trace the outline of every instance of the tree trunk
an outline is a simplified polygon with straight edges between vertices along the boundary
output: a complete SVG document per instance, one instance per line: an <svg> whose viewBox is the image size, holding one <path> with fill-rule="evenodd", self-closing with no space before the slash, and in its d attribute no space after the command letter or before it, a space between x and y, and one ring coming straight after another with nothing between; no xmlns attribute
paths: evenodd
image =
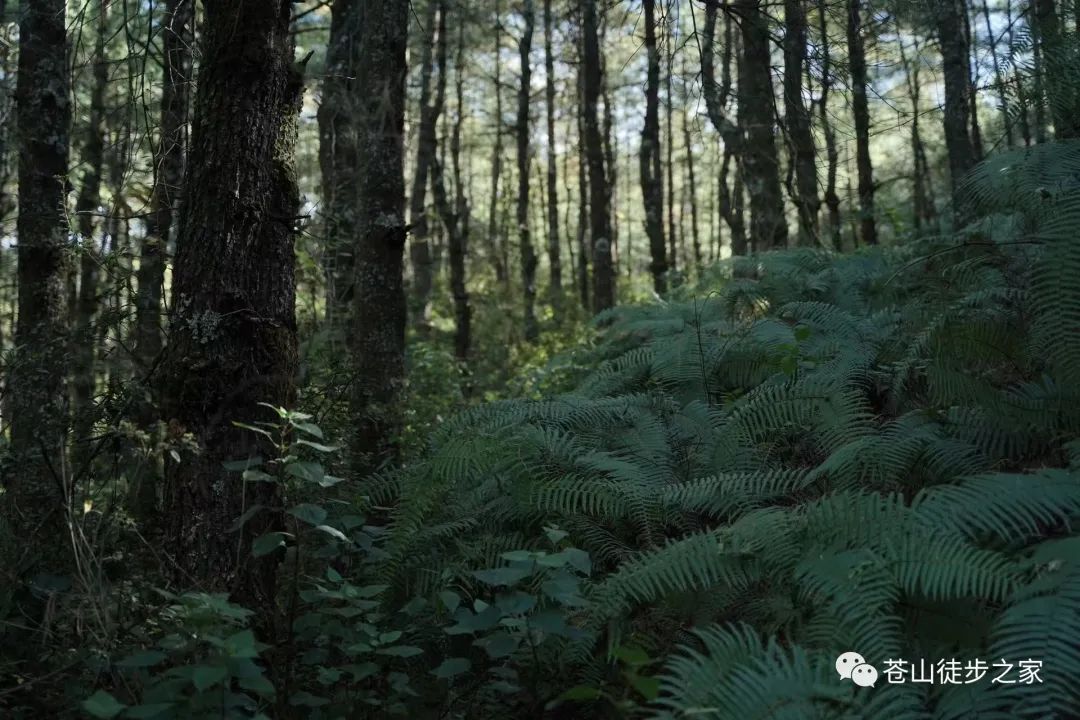
<svg viewBox="0 0 1080 720"><path fill-rule="evenodd" d="M189 0L167 0L162 25L162 55L163 81L160 112L160 127L154 162L154 173L145 233L140 243L135 306L135 357L142 379L151 376L162 355L163 343L162 322L165 268L175 211L183 179L194 35L194 3ZM130 505L133 513L140 518L148 518L157 508L157 489L152 472L140 467L129 479L133 489ZM141 429L150 432L159 417L157 404L151 397L155 383L148 383L136 408L137 421Z"/></svg>
<svg viewBox="0 0 1080 720"><path fill-rule="evenodd" d="M293 157L303 83L293 59L294 40L290 30L291 2L236 3L231 0L204 0L205 22L191 146L174 271L170 345L163 380L166 416L174 433L191 432L201 449L165 466L178 582L232 592L237 598L260 608L273 607L276 559L251 559L251 539L280 526L278 513L266 512L251 519L238 536L229 530L239 515L255 504L273 509L280 501L276 483L246 483L222 470L222 463L274 452L257 435L232 424L271 419L261 402L289 408L295 400L294 376L297 369L294 240L299 202Z"/></svg>
<svg viewBox="0 0 1080 720"><path fill-rule="evenodd" d="M555 147L555 104L556 100L553 44L554 22L552 7L552 0L544 0L545 58L545 80L548 142L547 153L548 235L549 289L557 305L562 294L562 268L559 232L559 207L557 167Z"/></svg>
<svg viewBox="0 0 1080 720"><path fill-rule="evenodd" d="M761 6L761 0L739 0L736 4L740 16L743 42L743 60L740 64L739 101L739 125L745 134L745 142L742 147L743 176L750 200L751 218L751 245L755 252L786 247L788 235L779 172L779 166L774 129L774 94L772 85L768 17Z"/></svg>
<svg viewBox="0 0 1080 720"><path fill-rule="evenodd" d="M450 288L453 296L455 317L455 356L463 362L468 359L471 342L471 307L466 285L466 265L471 222L471 211L464 185L464 180L461 166L462 132L465 114L464 88L465 44L465 18L458 18L458 33L455 63L456 78L455 87L456 114L451 143L454 183L456 196L453 223L448 224L450 271ZM447 13L444 5L443 14Z"/></svg>
<svg viewBox="0 0 1080 720"><path fill-rule="evenodd" d="M602 84L596 0L579 0L582 11L584 94L583 114L590 200L590 220L593 268L592 299L593 311L598 313L615 305L615 275L613 266L610 209L610 194L605 165L604 144L597 110Z"/></svg>
<svg viewBox="0 0 1080 720"><path fill-rule="evenodd" d="M829 94L832 86L832 74L830 46L827 24L827 8L825 0L818 0L819 40L821 47L821 86L818 106L823 135L826 143L827 168L824 201L828 211L830 237L835 250L841 250L841 237L840 198L837 192L837 181L839 158L835 133L831 121L828 105Z"/></svg>
<svg viewBox="0 0 1080 720"><path fill-rule="evenodd" d="M587 311L591 310L590 295L590 268L592 261L592 255L589 246L589 226L591 215L589 211L589 203L590 191L588 179L588 165L584 102L585 72L584 61L580 60L578 72L578 112L576 113L578 129L578 187L579 191L577 239L578 253L577 280L582 308ZM582 48L581 57L583 57L583 36L578 46Z"/></svg>
<svg viewBox="0 0 1080 720"><path fill-rule="evenodd" d="M669 274L675 276L679 268L678 251L678 239L675 214L674 163L674 124L673 71L674 39L670 30L671 17L667 17L665 27L667 44L665 83L665 147L666 161L663 166L666 176L666 187L667 233L668 253L667 262ZM667 10L671 12L671 4L669 0ZM656 151L659 153L659 144Z"/></svg>
<svg viewBox="0 0 1080 720"><path fill-rule="evenodd" d="M420 118L416 159L409 203L410 232L411 236L409 243L413 285L411 295L410 320L421 336L426 336L430 330L431 296L434 283L432 250L429 235L426 195L432 163L437 160L437 124L443 108L442 98L437 97L432 101L431 85L433 68L433 52L437 2L430 1L422 30L426 32L420 64L421 73L420 96Z"/></svg>
<svg viewBox="0 0 1080 720"><path fill-rule="evenodd" d="M91 458L92 431L95 422L96 358L97 343L94 324L99 304L100 269L103 253L95 233L101 200L103 176L105 138L106 92L108 88L108 61L105 44L108 31L108 5L102 0L97 3L98 26L96 31L88 123L83 138L81 157L84 170L76 203L77 224L80 244L80 274L79 293L73 320L72 357L73 442L72 465L75 472L84 473Z"/></svg>
<svg viewBox="0 0 1080 720"><path fill-rule="evenodd" d="M15 470L4 477L6 492L0 497L9 535L20 540L21 555L9 567L54 570L61 569L69 488L63 462L67 411L65 355L68 347L68 229L65 196L71 114L69 69L65 28L65 0L33 0L20 5L19 54L16 94L16 118L19 138L17 248L18 319L15 335L16 354L10 368L10 467Z"/></svg>
<svg viewBox="0 0 1080 720"><path fill-rule="evenodd" d="M668 260L663 228L663 183L660 142L659 109L660 61L656 32L655 0L644 0L645 45L648 64L646 91L646 105L640 152L640 176L645 215L645 228L649 241L651 260L650 267L655 292L661 296L667 292Z"/></svg>
<svg viewBox="0 0 1080 720"><path fill-rule="evenodd" d="M489 252L495 269L497 281L505 285L509 283L509 270L503 256L503 248L505 244L502 239L498 220L501 201L500 184L503 159L503 114L501 68L502 30L502 21L501 0L496 0L495 7L494 47L495 51L494 75L495 103L495 133L492 160L491 190L489 212L488 235Z"/></svg>
<svg viewBox="0 0 1080 720"><path fill-rule="evenodd" d="M817 187L816 151L810 121L810 115L803 100L803 77L807 43L806 12L802 0L785 0L784 83L785 119L790 140L797 190L794 197L799 220L798 244L802 246L812 246L817 244L817 223L820 204Z"/></svg>
<svg viewBox="0 0 1080 720"><path fill-rule="evenodd" d="M516 131L518 190L516 213L521 256L521 266L524 302L524 335L526 342L535 342L539 337L539 327L535 312L537 255L533 246L529 220L530 180L530 127L531 53L535 22L535 11L533 0L524 0L522 15L524 26L519 45L519 53L521 68L521 81L519 86Z"/></svg>
<svg viewBox="0 0 1080 720"><path fill-rule="evenodd" d="M847 38L852 88L852 100L856 137L856 162L857 166L861 240L863 244L875 246L878 242L874 203L875 190L869 145L870 131L870 121L867 94L868 82L860 4L863 0L848 0L847 13ZM965 78L969 77L965 69Z"/></svg>
<svg viewBox="0 0 1080 720"><path fill-rule="evenodd" d="M936 22L943 60L945 93L944 130L948 156L955 212L959 211L958 185L963 176L973 167L976 161L975 151L970 134L970 111L969 50L963 30L960 0L942 0L937 6Z"/></svg>
<svg viewBox="0 0 1080 720"><path fill-rule="evenodd" d="M699 224L697 200L697 183L695 171L693 142L688 114L684 110L683 119L683 126L684 144L686 151L687 184L686 189L689 199L689 208L690 212L692 248L695 265L695 270L701 271L702 263L702 254L699 230Z"/></svg>
<svg viewBox="0 0 1080 720"><path fill-rule="evenodd" d="M997 92L1003 121L1005 128L1005 138L1007 147L1012 148L1015 144L1013 121L1011 115L1006 83L1002 70L997 48L997 39L992 24L988 0L982 0L981 7L989 44L995 80L995 85Z"/></svg>
<svg viewBox="0 0 1080 720"><path fill-rule="evenodd" d="M911 142L913 165L913 205L915 228L917 233L932 222L936 215L934 204L930 174L920 130L921 90L918 64L911 65L908 60L902 43L899 43L899 50L902 66L904 70L912 105ZM916 58L919 54L919 46L915 46Z"/></svg>
<svg viewBox="0 0 1080 720"><path fill-rule="evenodd" d="M731 159L741 153L742 136L738 126L726 113L732 86L731 66L734 53L734 41L730 15L725 16L724 61L721 83L717 83L715 76L715 33L719 0L705 0L706 19L702 37L701 60L703 92L710 121L720 134L724 144L724 155L719 181L719 198L720 212L731 231L731 254L737 256L744 256L747 251L747 239L742 213L737 211L727 180Z"/></svg>
<svg viewBox="0 0 1080 720"><path fill-rule="evenodd" d="M409 0L337 0L349 17L350 35L355 39L350 91L356 107L356 155L351 162L356 171L355 282L351 344L353 382L350 406L354 427L350 441L354 474L359 477L396 459L401 424L400 398L404 383L406 306L403 282L403 256L406 237L404 187L404 152L406 53L409 12Z"/></svg>

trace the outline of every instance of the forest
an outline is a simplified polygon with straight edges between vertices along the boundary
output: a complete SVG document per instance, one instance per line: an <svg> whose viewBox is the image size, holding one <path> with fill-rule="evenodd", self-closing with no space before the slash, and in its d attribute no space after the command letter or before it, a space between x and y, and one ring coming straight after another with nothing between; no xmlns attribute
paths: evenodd
<svg viewBox="0 0 1080 720"><path fill-rule="evenodd" d="M265 720L577 718L932 720L1080 718L1080 3L1073 0L0 0L0 719Z"/></svg>

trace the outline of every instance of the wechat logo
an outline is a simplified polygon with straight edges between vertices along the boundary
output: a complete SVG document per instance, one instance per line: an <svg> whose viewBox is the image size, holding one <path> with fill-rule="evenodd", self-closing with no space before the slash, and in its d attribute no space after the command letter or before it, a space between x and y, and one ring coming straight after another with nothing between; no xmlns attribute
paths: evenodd
<svg viewBox="0 0 1080 720"><path fill-rule="evenodd" d="M866 663L865 659L860 654L853 652L845 652L838 657L834 665L842 680L850 680L860 687L874 687L878 678L878 673L875 667Z"/></svg>

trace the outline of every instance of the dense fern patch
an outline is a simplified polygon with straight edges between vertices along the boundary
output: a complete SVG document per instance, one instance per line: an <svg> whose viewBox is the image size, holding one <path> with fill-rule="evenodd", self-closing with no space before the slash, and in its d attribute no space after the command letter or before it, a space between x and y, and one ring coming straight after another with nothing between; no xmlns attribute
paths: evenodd
<svg viewBox="0 0 1080 720"><path fill-rule="evenodd" d="M1064 144L998 156L975 172L968 197L982 219L951 235L843 256L805 249L721 264L701 285L657 305L619 308L599 318L602 340L576 357L575 367L594 367L548 398L486 404L443 425L425 458L371 483L370 503L393 508L381 573L399 599L450 593L471 603L491 591L477 570L507 567L506 552L545 548L545 529L555 527L593 560L580 602L565 611L571 629L542 663L526 644L498 657L473 649L473 673L509 667L532 668L535 693L589 716L631 706L660 716L775 717L1068 717L1080 707L1080 539L1072 529L1080 514L1080 328L1080 197L1075 184L1080 145ZM887 660L1043 662L1037 682L976 682L886 683ZM832 661L851 649L883 673L875 688L862 688L838 679ZM504 709L517 700L479 687L470 690ZM636 664L624 662L628 646L642 653Z"/></svg>

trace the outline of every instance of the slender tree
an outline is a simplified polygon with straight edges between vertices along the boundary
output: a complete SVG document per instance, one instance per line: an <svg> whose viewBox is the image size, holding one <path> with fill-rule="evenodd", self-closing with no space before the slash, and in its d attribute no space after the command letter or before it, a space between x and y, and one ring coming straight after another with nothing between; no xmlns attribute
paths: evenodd
<svg viewBox="0 0 1080 720"><path fill-rule="evenodd" d="M531 54L535 23L535 9L533 0L523 0L522 10L523 30L519 43L519 52L521 71L521 80L518 92L516 135L518 186L516 217L521 256L521 267L524 303L524 336L527 342L535 342L539 337L539 327L535 312L537 255L532 242L532 235L529 221L530 181L530 136Z"/></svg>
<svg viewBox="0 0 1080 720"><path fill-rule="evenodd" d="M108 88L108 58L106 54L106 38L108 34L108 3L99 0L95 8L97 23L93 55L89 118L83 130L81 153L83 168L76 205L77 225L80 244L80 275L79 292L73 320L72 368L72 398L74 421L74 440L73 465L76 472L83 472L90 457L91 433L95 418L96 364L95 319L99 310L100 268L104 254L101 239L96 236L103 181L105 146L106 95Z"/></svg>
<svg viewBox="0 0 1080 720"><path fill-rule="evenodd" d="M438 152L437 132L438 122L443 110L443 97L432 96L433 56L435 42L437 1L429 0L423 27L424 41L420 63L420 116L417 149L409 200L410 222L410 256L412 268L411 321L422 335L430 330L430 301L434 283L434 263L429 233L427 194L431 166Z"/></svg>
<svg viewBox="0 0 1080 720"><path fill-rule="evenodd" d="M560 249L559 224L559 203L555 131L556 107L556 96L554 50L554 15L551 0L544 0L543 15L545 38L544 42L545 60L545 88L547 131L547 191L548 235L549 289L557 304L562 294L562 265Z"/></svg>
<svg viewBox="0 0 1080 720"><path fill-rule="evenodd" d="M244 483L222 471L223 461L241 461L270 451L255 433L236 427L233 422L269 419L263 403L289 407L295 401L294 378L297 367L295 305L294 247L299 199L293 158L303 81L294 61L290 3L236 3L231 0L204 0L202 56L174 272L170 344L164 380L166 416L175 433L191 432L201 451L185 452L180 462L167 461L168 508L180 581L229 591L261 608L273 607L275 560L252 560L249 544L253 538L278 527L279 517L270 511L250 519L238 536L230 530L237 518L256 503L270 509L279 504L276 483Z"/></svg>
<svg viewBox="0 0 1080 720"><path fill-rule="evenodd" d="M705 0L705 25L702 32L701 61L703 93L710 121L723 140L724 150L719 180L719 204L721 213L731 232L731 254L742 257L747 251L747 239L741 206L734 198L741 197L741 192L734 193L727 183L732 160L741 152L742 135L736 122L730 118L727 108L732 89L732 76L731 67L734 55L734 40L730 15L725 16L725 34L723 46L723 64L721 81L717 82L715 72L715 39L719 0ZM741 174L737 169L735 175L741 179Z"/></svg>
<svg viewBox="0 0 1080 720"><path fill-rule="evenodd" d="M614 306L616 277L613 263L610 209L610 193L606 168L603 137L598 114L598 105L602 90L602 84L596 0L579 0L582 16L583 51L583 121L590 201L590 220L593 269L592 278L592 306L595 313Z"/></svg>
<svg viewBox="0 0 1080 720"><path fill-rule="evenodd" d="M590 198L589 175L589 165L587 155L587 138L585 120L585 79L586 69L584 65L584 34L578 41L579 57L577 81L578 87L577 99L578 163L578 225L576 238L578 249L577 282L582 307L587 311L591 309L590 296L590 267L592 263L592 255L589 242L590 222L591 215L589 206Z"/></svg>
<svg viewBox="0 0 1080 720"><path fill-rule="evenodd" d="M644 0L645 46L647 53L646 105L640 150L640 178L645 214L645 228L649 241L651 259L650 268L656 293L663 295L667 290L668 257L663 228L663 184L659 113L660 59L656 29L655 0Z"/></svg>
<svg viewBox="0 0 1080 720"><path fill-rule="evenodd" d="M870 150L870 120L867 93L868 80L861 12L861 0L848 0L846 29L852 90L852 104L856 138L856 161L858 180L860 238L863 244L873 245L878 243L874 203L875 188Z"/></svg>
<svg viewBox="0 0 1080 720"><path fill-rule="evenodd" d="M71 477L65 470L64 455L67 409L65 356L68 345L68 310L66 290L68 271L68 224L65 209L65 179L68 168L70 106L70 76L65 25L66 0L31 0L21 4L16 104L18 139L18 316L15 334L16 353L9 375L11 468L18 468L4 477L5 491L0 497L8 532L21 540L21 554L7 567L58 569L64 565L61 550Z"/></svg>
<svg viewBox="0 0 1080 720"><path fill-rule="evenodd" d="M835 132L828 107L828 101L833 81L831 55L831 47L828 32L826 0L818 0L818 31L821 50L821 79L818 105L819 117L826 146L827 167L824 194L824 202L828 210L828 223L833 249L841 250L841 237L840 198L837 192L837 181L839 158Z"/></svg>
<svg viewBox="0 0 1080 720"><path fill-rule="evenodd" d="M161 25L162 70L163 74L159 128L155 151L153 182L143 237L140 241L135 302L134 354L140 377L149 379L136 406L137 422L144 431L150 432L158 419L157 403L152 399L154 372L162 356L163 344L162 323L165 267L183 175L193 58L194 30L194 3L190 0L167 0ZM157 484L149 467L140 466L131 471L131 507L136 516L146 518L157 508Z"/></svg>
<svg viewBox="0 0 1080 720"><path fill-rule="evenodd" d="M803 99L803 80L807 41L807 24L804 0L785 0L784 77L785 122L790 144L797 189L794 197L799 223L798 243L803 246L817 245L819 201L815 145L810 120L810 114Z"/></svg>
<svg viewBox="0 0 1080 720"><path fill-rule="evenodd" d="M490 195L488 229L488 248L495 270L497 280L505 284L509 282L509 269L504 261L502 232L499 225L499 214L501 203L501 179L503 159L503 103L501 70L502 66L501 56L503 27L502 20L501 0L495 1L494 39L495 62L494 67L495 115L494 142L492 152L491 190Z"/></svg>
<svg viewBox="0 0 1080 720"><path fill-rule="evenodd" d="M442 214L447 227L450 265L450 287L454 303L455 325L455 355L461 362L468 359L471 342L471 319L472 315L466 283L466 267L471 221L471 211L465 185L461 161L462 145L462 132L465 116L464 75L466 51L465 37L466 17L462 12L458 20L458 33L455 60L455 95L456 115L452 133L451 146L455 199L452 217L445 211L450 204L445 201ZM444 25L447 10L444 6L442 13ZM445 51L440 60L445 64ZM464 4L459 2L459 9L464 9ZM438 167L438 178L443 174Z"/></svg>

